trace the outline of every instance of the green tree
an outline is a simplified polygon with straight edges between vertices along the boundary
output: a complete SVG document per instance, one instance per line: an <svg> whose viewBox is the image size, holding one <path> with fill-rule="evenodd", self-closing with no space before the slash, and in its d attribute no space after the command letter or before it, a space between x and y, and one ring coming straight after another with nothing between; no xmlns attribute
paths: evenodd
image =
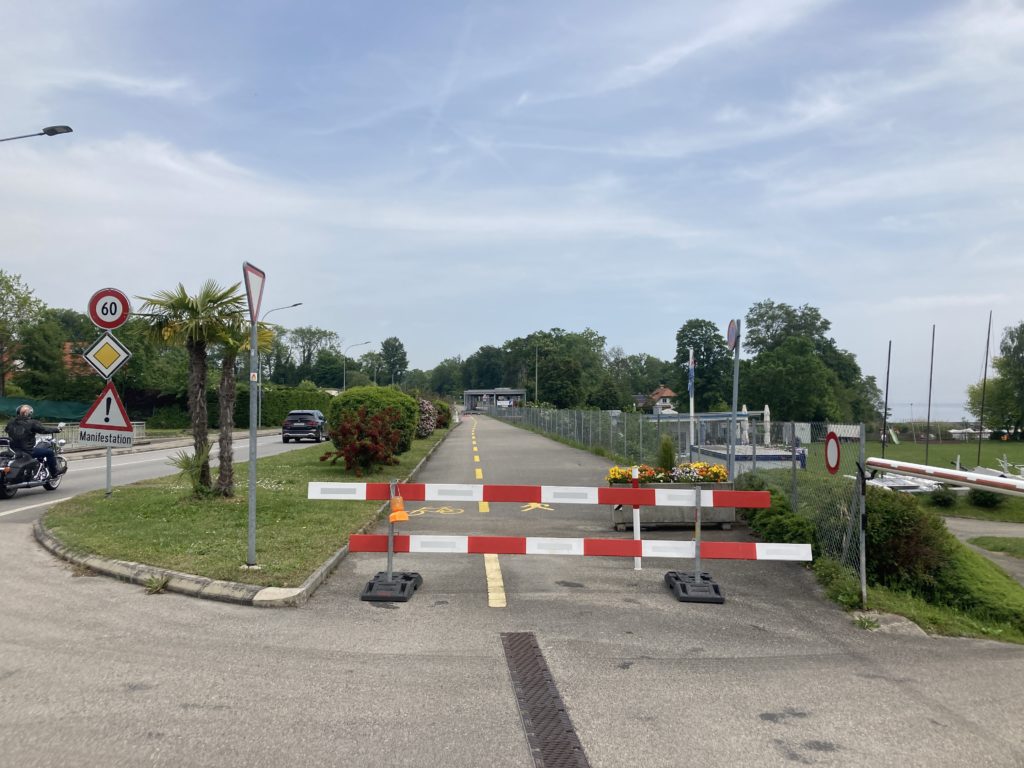
<svg viewBox="0 0 1024 768"><path fill-rule="evenodd" d="M741 379L741 394L744 402L767 403L771 406L773 418L781 420L816 421L835 420L839 415L839 406L835 398L837 382L835 374L822 361L810 340L800 337L791 337L772 349L758 355L755 361L746 361Z"/></svg>
<svg viewBox="0 0 1024 768"><path fill-rule="evenodd" d="M209 458L208 419L206 398L207 384L207 358L210 345L223 341L239 321L245 309L246 299L237 283L225 289L212 280L207 280L195 296L189 295L183 284L179 283L175 289L160 291L149 297L138 297L144 301L141 313L148 316L152 337L167 344L184 346L189 356L188 401L195 457L205 457L199 471L198 486L206 490L211 490Z"/></svg>
<svg viewBox="0 0 1024 768"><path fill-rule="evenodd" d="M997 367L999 374L1009 382L1017 408L1017 415L1013 425L1013 432L1020 437L1024 415L1024 321L1015 326L1005 328L1000 345L1000 354Z"/></svg>
<svg viewBox="0 0 1024 768"><path fill-rule="evenodd" d="M672 381L679 396L680 409L684 401L688 409L687 385L688 381L689 348L693 348L695 364L694 387L695 410L700 411L721 410L723 405L728 409L732 400L732 354L729 350L726 341L715 324L710 321L701 319L690 319L676 333L676 346L675 367L678 372Z"/></svg>
<svg viewBox="0 0 1024 768"><path fill-rule="evenodd" d="M346 369L342 355L333 349L322 349L317 352L314 363L310 372L311 380L321 387L341 389L344 377L351 373L353 362L349 361Z"/></svg>
<svg viewBox="0 0 1024 768"><path fill-rule="evenodd" d="M399 383L408 368L408 361L404 345L397 337L390 337L382 340L380 353L383 364L384 383Z"/></svg>
<svg viewBox="0 0 1024 768"><path fill-rule="evenodd" d="M997 375L968 386L966 409L979 421L983 419L983 428L1011 431L1021 422L1021 411L1012 382L1001 375ZM984 388L984 408L982 411L982 398ZM998 357L994 363L998 369Z"/></svg>
<svg viewBox="0 0 1024 768"><path fill-rule="evenodd" d="M572 408L582 404L584 393L582 382L582 368L578 360L556 356L549 356L541 359L539 376L544 383L541 388L543 400L551 403L558 408Z"/></svg>
<svg viewBox="0 0 1024 768"><path fill-rule="evenodd" d="M360 368L375 385L378 383L378 376L381 375L384 369L384 362L381 353L373 350L366 352L360 356L359 361ZM358 385L353 381L349 381L347 386L352 387Z"/></svg>
<svg viewBox="0 0 1024 768"><path fill-rule="evenodd" d="M0 346L0 397L6 397L6 384L8 376L13 369L13 361L20 356L18 350L22 332L34 321L45 305L35 299L33 292L22 280L20 275L12 274L0 269Z"/></svg>
<svg viewBox="0 0 1024 768"><path fill-rule="evenodd" d="M430 372L430 388L440 396L449 397L461 391L462 373L462 360L458 357L444 359Z"/></svg>
<svg viewBox="0 0 1024 768"><path fill-rule="evenodd" d="M677 377L675 365L671 362L659 359L655 356L645 353L626 355L621 347L612 347L607 354L606 369L620 389L624 389L629 396L638 394L649 395L660 385L673 383ZM627 405L631 405L631 399L627 398Z"/></svg>
<svg viewBox="0 0 1024 768"><path fill-rule="evenodd" d="M315 360L321 351L328 350L338 353L339 337L335 332L315 327L299 327L288 332L287 339L294 351L297 362L297 379L311 378Z"/></svg>
<svg viewBox="0 0 1024 768"><path fill-rule="evenodd" d="M504 359L505 355L501 349L490 345L481 347L466 359L463 369L463 382L466 389L488 389L503 386Z"/></svg>
<svg viewBox="0 0 1024 768"><path fill-rule="evenodd" d="M830 322L822 317L818 309L805 304L797 309L785 303L776 303L771 300L764 300L753 305L748 312L742 330L742 349L749 355L754 356L777 347L793 336L803 337L815 342L824 341L831 326Z"/></svg>

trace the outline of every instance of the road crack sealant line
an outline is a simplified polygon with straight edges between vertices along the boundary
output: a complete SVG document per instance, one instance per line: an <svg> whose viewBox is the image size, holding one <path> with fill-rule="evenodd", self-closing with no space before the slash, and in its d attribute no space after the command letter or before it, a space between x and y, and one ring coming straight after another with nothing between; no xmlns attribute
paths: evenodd
<svg viewBox="0 0 1024 768"><path fill-rule="evenodd" d="M349 551L349 544L340 548L313 572L299 588L271 587L213 579L134 562L109 559L99 556L76 552L62 542L45 527L40 519L33 524L33 533L39 544L59 558L119 580L143 586L152 579L168 579L164 590L190 596L258 607L297 607L305 603L313 593L329 576ZM410 472L404 482L409 482L458 425L457 423L444 437L435 444ZM353 535L363 534L378 522L389 505L386 501L377 511L375 518Z"/></svg>

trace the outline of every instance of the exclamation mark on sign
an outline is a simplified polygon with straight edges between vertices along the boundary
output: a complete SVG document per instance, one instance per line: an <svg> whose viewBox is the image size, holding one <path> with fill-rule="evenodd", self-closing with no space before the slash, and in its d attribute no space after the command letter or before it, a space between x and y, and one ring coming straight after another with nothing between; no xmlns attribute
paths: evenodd
<svg viewBox="0 0 1024 768"><path fill-rule="evenodd" d="M109 415L112 402L112 397L107 395L105 409L106 407L106 415L104 421L109 423L110 419Z"/></svg>

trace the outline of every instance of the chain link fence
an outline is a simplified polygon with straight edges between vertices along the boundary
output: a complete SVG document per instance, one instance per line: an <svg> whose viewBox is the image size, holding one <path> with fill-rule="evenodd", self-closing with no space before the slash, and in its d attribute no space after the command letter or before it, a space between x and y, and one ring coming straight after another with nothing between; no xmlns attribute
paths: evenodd
<svg viewBox="0 0 1024 768"><path fill-rule="evenodd" d="M752 480L741 476L751 473L789 500L792 510L814 524L818 555L827 556L860 571L860 519L857 464L864 459L865 432L863 425L773 421L768 412L739 413L734 422L730 414L695 414L692 441L689 415L679 414L650 414L613 411L491 407L488 415L595 452L625 466L657 463L661 441L667 436L673 443L678 462L704 461L734 467L730 478L741 486ZM826 436L831 432L837 434L839 450L833 461L834 473L826 464ZM730 429L736 429L735 451L730 458Z"/></svg>

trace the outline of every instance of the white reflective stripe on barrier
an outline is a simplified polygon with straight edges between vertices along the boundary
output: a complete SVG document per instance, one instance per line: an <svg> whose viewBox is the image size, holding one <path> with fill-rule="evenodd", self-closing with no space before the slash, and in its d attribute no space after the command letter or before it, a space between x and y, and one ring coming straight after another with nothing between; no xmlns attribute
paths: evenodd
<svg viewBox="0 0 1024 768"><path fill-rule="evenodd" d="M366 500L367 487L365 483L309 482L308 486L307 499L350 500Z"/></svg>
<svg viewBox="0 0 1024 768"><path fill-rule="evenodd" d="M443 553L468 554L468 536L422 535L409 535L409 552L430 553Z"/></svg>
<svg viewBox="0 0 1024 768"><path fill-rule="evenodd" d="M661 540L642 540L642 557L690 558L695 558L695 541L662 541Z"/></svg>
<svg viewBox="0 0 1024 768"><path fill-rule="evenodd" d="M696 505L696 493L695 489L655 489L655 498L657 506L687 506L691 507ZM702 491L702 506L710 506L709 500L711 495L711 491Z"/></svg>
<svg viewBox="0 0 1024 768"><path fill-rule="evenodd" d="M755 543L757 560L777 560L812 561L812 549L810 544L761 543Z"/></svg>
<svg viewBox="0 0 1024 768"><path fill-rule="evenodd" d="M583 539L573 538L561 538L527 537L526 542L526 554L569 555L583 556L584 552Z"/></svg>
<svg viewBox="0 0 1024 768"><path fill-rule="evenodd" d="M594 487L549 486L541 485L541 503L580 504L598 504L598 489Z"/></svg>
<svg viewBox="0 0 1024 768"><path fill-rule="evenodd" d="M457 484L425 484L425 500L432 501L483 501L483 485Z"/></svg>

